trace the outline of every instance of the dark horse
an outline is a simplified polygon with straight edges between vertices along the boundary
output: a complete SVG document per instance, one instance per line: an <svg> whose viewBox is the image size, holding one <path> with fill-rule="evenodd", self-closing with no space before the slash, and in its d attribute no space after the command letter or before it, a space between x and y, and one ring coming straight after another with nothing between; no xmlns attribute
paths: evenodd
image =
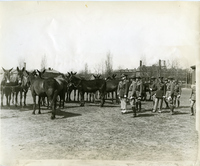
<svg viewBox="0 0 200 166"><path fill-rule="evenodd" d="M117 95L117 91L118 85L120 81L121 80L114 78L117 76L113 74L112 77L108 77L107 79L106 86L106 91L107 93L111 93L112 95L112 103L114 98L114 92L115 94L116 102L119 103L119 101Z"/></svg>
<svg viewBox="0 0 200 166"><path fill-rule="evenodd" d="M68 84L68 80L65 76L64 74L60 73L46 72L46 70L45 70L42 72L41 73L42 78L53 78L57 81L58 85L58 89L57 89L59 92L60 102L59 107L61 107L61 105L63 109L64 108L65 96L65 94L67 90Z"/></svg>
<svg viewBox="0 0 200 166"><path fill-rule="evenodd" d="M99 90L100 95L101 99L101 106L102 108L105 102L106 86L106 81L103 79L86 80L84 80L73 75L69 78L69 82L75 86L78 90L81 96L81 105L79 106L84 106L84 96L85 92L95 93L95 92Z"/></svg>
<svg viewBox="0 0 200 166"><path fill-rule="evenodd" d="M3 108L3 99L4 95L6 96L6 100L7 106L10 106L10 102L11 98L12 87L10 86L11 82L11 72L13 68L8 70L6 70L3 68L2 68L4 72L3 75L3 79L1 81L1 105Z"/></svg>
<svg viewBox="0 0 200 166"><path fill-rule="evenodd" d="M12 79L11 81L13 82L12 89L12 93L13 99L12 97L12 102L14 105L14 96L15 98L15 106L19 105L18 104L18 95L20 92L20 106L22 106L22 100L23 94L22 96L23 90L23 88L27 85L24 85L28 82L26 82L24 76L25 68L23 68L20 70L17 66L17 73L13 73L12 75ZM25 96L24 101L26 100L26 95L27 91L24 96L24 98Z"/></svg>
<svg viewBox="0 0 200 166"><path fill-rule="evenodd" d="M12 72L11 73L12 69L9 70L5 70L3 67L4 74L3 79L1 82L1 93L2 91L1 100L2 98L1 103L2 107L3 105L3 99L4 93L7 99L7 106L10 106L11 95L11 93L13 97L12 102L14 105L14 96L15 98L15 106L19 105L18 104L18 95L20 92L20 106L22 106L22 84L24 68L21 71L17 66L17 72Z"/></svg>
<svg viewBox="0 0 200 166"><path fill-rule="evenodd" d="M26 71L29 76L29 79L31 86L30 85L31 92L33 99L34 104L33 107L33 112L31 113L35 114L36 106L36 96L38 96L38 102L39 112L37 113L41 114L40 107L40 103L41 97L47 97L51 104L52 112L52 114L51 119L55 119L56 107L56 100L59 92L58 89L58 85L57 81L53 78L42 78L41 76L41 72L39 71L38 70L39 76L36 77L35 75L36 73L35 71L31 73L30 73Z"/></svg>
<svg viewBox="0 0 200 166"><path fill-rule="evenodd" d="M77 88L73 85L75 84L71 84L67 89L67 94L66 101L71 101L71 97L70 99L72 91L74 91L74 96L73 94L74 98L74 101L76 101L76 97L77 97L77 101L79 101L79 91L77 96L76 93L77 95ZM68 71L68 75L66 76L69 80L69 78L76 75L76 71L74 74L71 70L70 74Z"/></svg>

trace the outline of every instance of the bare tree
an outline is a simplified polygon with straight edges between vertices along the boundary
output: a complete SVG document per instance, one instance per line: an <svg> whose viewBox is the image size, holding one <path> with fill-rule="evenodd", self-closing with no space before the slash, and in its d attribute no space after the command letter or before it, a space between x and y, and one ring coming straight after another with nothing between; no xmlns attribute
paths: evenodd
<svg viewBox="0 0 200 166"><path fill-rule="evenodd" d="M41 69L45 69L47 65L47 59L45 54L42 58L41 63Z"/></svg>
<svg viewBox="0 0 200 166"><path fill-rule="evenodd" d="M112 64L113 66L112 61L112 57L110 53L111 52L108 52L106 57L105 64L105 75L109 76L110 75L111 75L113 71L113 67Z"/></svg>
<svg viewBox="0 0 200 166"><path fill-rule="evenodd" d="M84 73L86 76L89 72L88 68L88 64L86 63L85 62Z"/></svg>
<svg viewBox="0 0 200 166"><path fill-rule="evenodd" d="M25 59L23 58L19 58L18 61L18 66L20 69L24 67L24 65Z"/></svg>
<svg viewBox="0 0 200 166"><path fill-rule="evenodd" d="M94 70L96 75L97 74L104 74L105 70L105 66L104 61L103 59L100 63L96 64Z"/></svg>

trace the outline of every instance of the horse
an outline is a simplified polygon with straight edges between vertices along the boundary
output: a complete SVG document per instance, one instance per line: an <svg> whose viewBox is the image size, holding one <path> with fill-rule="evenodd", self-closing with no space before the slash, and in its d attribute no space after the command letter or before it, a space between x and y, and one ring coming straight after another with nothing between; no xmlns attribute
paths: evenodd
<svg viewBox="0 0 200 166"><path fill-rule="evenodd" d="M106 82L106 91L107 93L111 93L112 95L112 104L113 102L114 98L114 94L115 92L116 102L119 103L119 101L117 95L117 91L118 85L120 81L121 80L116 79L116 75L113 74L112 77L107 77Z"/></svg>
<svg viewBox="0 0 200 166"><path fill-rule="evenodd" d="M12 101L13 105L14 105L14 103L17 108L18 102L18 95L20 92L20 106L22 106L22 100L23 94L22 96L23 90L22 83L24 87L25 85L25 81L23 81L24 77L24 73L25 69L24 67L20 70L17 66L17 73L13 73L12 75L12 79L14 79L11 81L16 83L13 85L12 86L12 98L13 96ZM14 102L14 95L15 97L15 103Z"/></svg>
<svg viewBox="0 0 200 166"><path fill-rule="evenodd" d="M84 106L85 102L84 101L84 96L85 92L95 93L95 92L99 90L101 98L101 103L100 105L102 108L105 102L106 86L106 81L103 79L86 80L81 79L74 75L71 75L69 79L69 82L75 86L78 90L81 96L81 102L80 106Z"/></svg>
<svg viewBox="0 0 200 166"><path fill-rule="evenodd" d="M77 88L73 85L75 84L70 84L70 85L67 89L67 94L66 101L71 101L71 94L73 90L74 92L74 96L73 94L74 98L74 102L76 100L76 96ZM74 76L78 73L76 72L73 73L72 71L70 72L68 72L68 75L67 77L68 79L72 76ZM78 102L79 100L79 93L78 91L77 100Z"/></svg>
<svg viewBox="0 0 200 166"><path fill-rule="evenodd" d="M28 76L26 72L24 70L24 75L23 75L21 87L22 87L22 93L25 93L21 96L24 96L24 103L23 101L25 107L26 105L26 101L27 93L29 89L30 85L30 82L28 80Z"/></svg>
<svg viewBox="0 0 200 166"><path fill-rule="evenodd" d="M65 94L67 90L68 86L68 82L66 78L62 75L61 75L59 76L58 76L54 78L57 82L59 86L58 87L59 94L58 94L60 97L60 102L59 107L63 106L61 107L64 108L65 96Z"/></svg>
<svg viewBox="0 0 200 166"><path fill-rule="evenodd" d="M38 96L38 105L39 109L38 113L41 114L40 107L40 103L41 97L47 97L49 100L51 104L52 112L51 119L55 119L56 109L56 100L59 93L59 86L57 82L54 78L42 78L41 74L43 74L39 71L38 70L39 76L35 77L36 71L34 71L31 73L30 73L26 71L27 75L28 73L28 78L30 82L31 86L30 85L31 92L33 99L33 110L32 114L35 114L36 106L36 96Z"/></svg>
<svg viewBox="0 0 200 166"><path fill-rule="evenodd" d="M11 93L13 97L12 102L14 105L14 94L15 96L15 106L17 106L18 100L18 94L20 91L20 106L22 106L22 89L21 87L22 79L24 68L21 70L17 67L17 73L11 72L13 68L9 70L5 70L3 67L4 75L3 80L1 82L1 88L2 92L1 99L1 104L3 107L3 97L5 93L7 100L7 106L10 106L11 95Z"/></svg>
<svg viewBox="0 0 200 166"><path fill-rule="evenodd" d="M10 86L10 82L11 72L13 68L12 68L8 70L4 70L6 69L2 68L4 72L3 75L3 79L1 81L1 107L3 107L3 98L4 94L6 96L6 100L7 106L10 106L11 95L12 89Z"/></svg>
<svg viewBox="0 0 200 166"><path fill-rule="evenodd" d="M63 106L61 107L64 108L65 96L65 92L66 94L68 84L68 80L65 76L64 74L57 72L58 73L53 72L49 71L51 72L46 72L46 70L45 70L42 72L41 73L42 78L54 78L57 82L59 86L58 87L59 94L58 94L60 98L60 102L59 107ZM49 107L49 102L48 105Z"/></svg>

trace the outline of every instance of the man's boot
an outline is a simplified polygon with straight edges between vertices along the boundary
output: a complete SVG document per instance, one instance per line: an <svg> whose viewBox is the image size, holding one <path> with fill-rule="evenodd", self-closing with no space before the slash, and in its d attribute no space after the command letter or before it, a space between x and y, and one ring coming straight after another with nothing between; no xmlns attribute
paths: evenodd
<svg viewBox="0 0 200 166"><path fill-rule="evenodd" d="M194 114L194 111L192 106L191 108L191 116L195 115Z"/></svg>
<svg viewBox="0 0 200 166"><path fill-rule="evenodd" d="M139 108L138 112L139 111L140 113L141 109L141 102L138 102Z"/></svg>
<svg viewBox="0 0 200 166"><path fill-rule="evenodd" d="M174 112L174 106L172 105L170 107L171 113L173 116Z"/></svg>
<svg viewBox="0 0 200 166"><path fill-rule="evenodd" d="M136 108L134 107L132 107L133 113L133 117L136 117Z"/></svg>
<svg viewBox="0 0 200 166"><path fill-rule="evenodd" d="M178 99L178 108L180 105L180 101Z"/></svg>
<svg viewBox="0 0 200 166"><path fill-rule="evenodd" d="M138 108L138 102L136 102L136 106L135 109L137 112Z"/></svg>

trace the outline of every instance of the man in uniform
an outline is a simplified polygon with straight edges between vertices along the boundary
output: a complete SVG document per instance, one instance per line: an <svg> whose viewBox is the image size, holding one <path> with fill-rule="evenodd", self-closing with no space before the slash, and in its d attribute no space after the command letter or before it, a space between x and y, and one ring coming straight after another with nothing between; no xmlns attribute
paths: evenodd
<svg viewBox="0 0 200 166"><path fill-rule="evenodd" d="M136 75L132 76L131 81L132 79L131 85L129 87L129 92L128 96L130 103L131 106L133 111L133 117L136 117L136 102L137 98L136 91L137 84L136 80L136 76L134 76Z"/></svg>
<svg viewBox="0 0 200 166"><path fill-rule="evenodd" d="M121 80L118 85L117 93L119 97L121 106L121 113L126 113L126 109L127 105L126 100L128 93L128 83L127 76L124 74L121 75Z"/></svg>
<svg viewBox="0 0 200 166"><path fill-rule="evenodd" d="M136 111L137 109L140 113L141 109L141 99L143 88L143 83L140 76L137 76L136 79L136 98L137 96L136 101Z"/></svg>
<svg viewBox="0 0 200 166"><path fill-rule="evenodd" d="M174 84L173 80L174 80L172 76L169 76L168 79L167 87L165 88L167 88L166 91L166 95L165 96L167 101L172 115L174 114L174 106L175 108L174 103Z"/></svg>
<svg viewBox="0 0 200 166"><path fill-rule="evenodd" d="M174 104L176 107L176 103L178 108L180 105L180 98L182 90L180 85L177 79L176 81L175 79L174 84Z"/></svg>
<svg viewBox="0 0 200 166"><path fill-rule="evenodd" d="M158 107L159 110L158 111L160 114L162 109L163 97L164 95L166 90L165 89L165 85L163 81L163 77L161 76L159 76L158 81L156 85L155 101L154 108L153 107L153 112L156 112Z"/></svg>
<svg viewBox="0 0 200 166"><path fill-rule="evenodd" d="M168 80L166 77L164 80L165 91L164 96L164 101L167 109L168 107L169 109L169 106L165 95L166 95L167 88Z"/></svg>
<svg viewBox="0 0 200 166"><path fill-rule="evenodd" d="M150 89L151 94L150 92L153 102L153 108L155 104L155 94L157 89L156 85L156 81L157 82L155 77L153 75L151 78Z"/></svg>

